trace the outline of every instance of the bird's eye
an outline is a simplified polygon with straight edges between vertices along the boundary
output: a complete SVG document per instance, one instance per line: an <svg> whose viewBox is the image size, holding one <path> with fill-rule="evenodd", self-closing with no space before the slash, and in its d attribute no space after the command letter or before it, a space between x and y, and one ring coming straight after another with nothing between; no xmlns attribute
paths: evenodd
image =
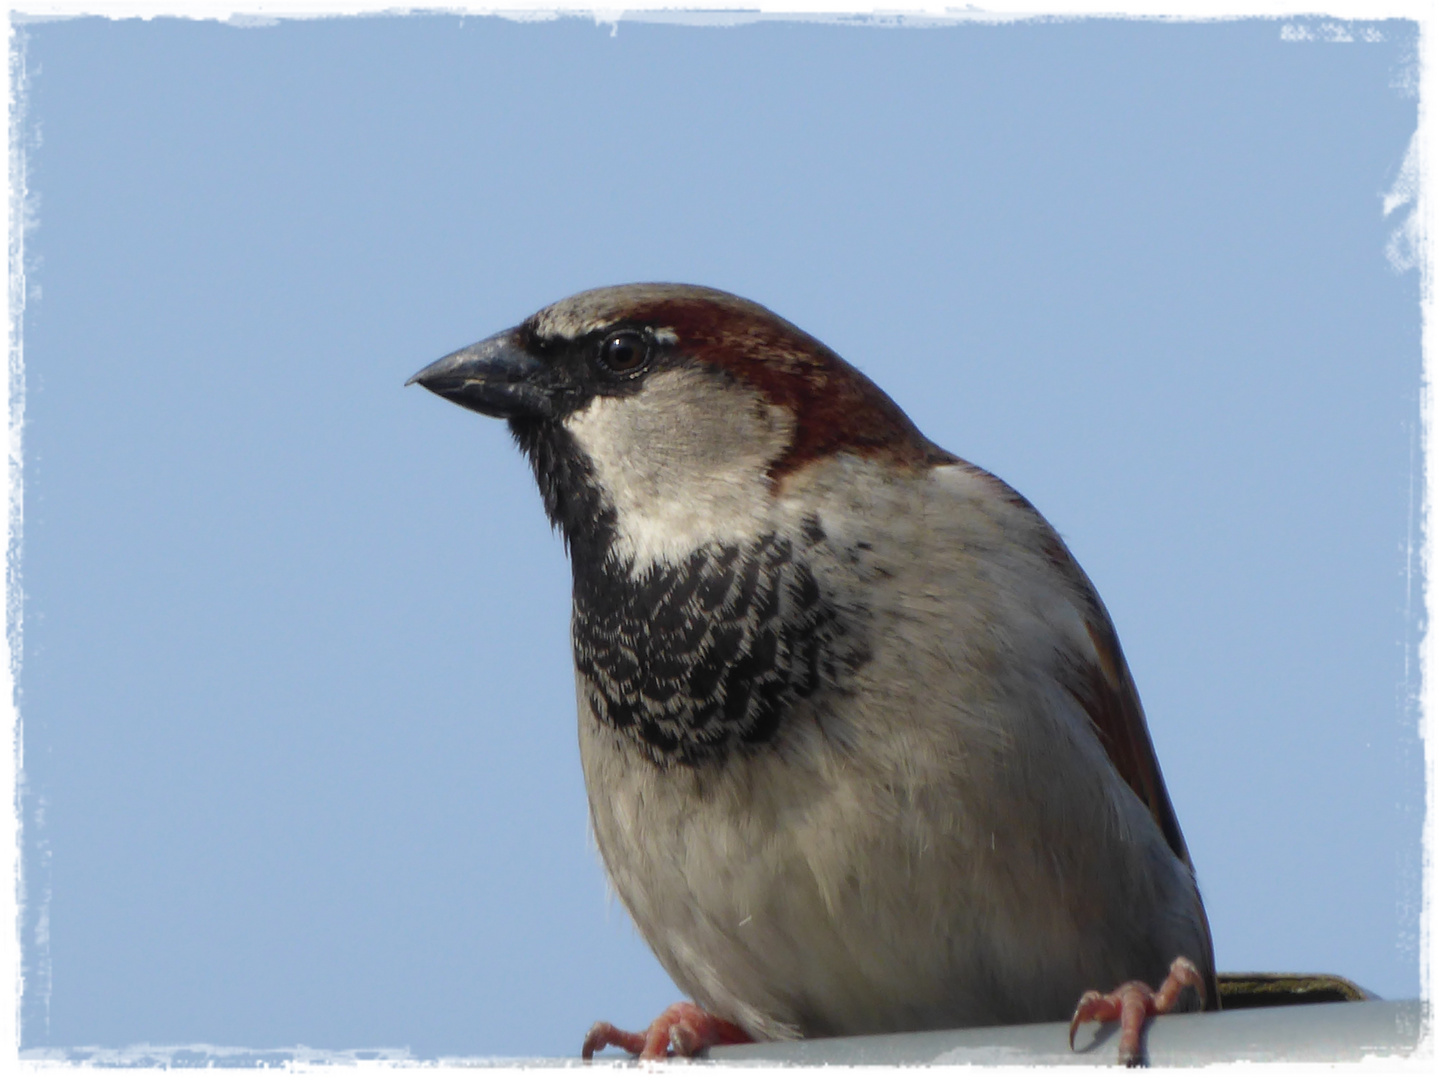
<svg viewBox="0 0 1440 1080"><path fill-rule="evenodd" d="M601 346L599 356L602 365L614 374L629 375L636 374L644 368L649 358L649 344L645 336L635 331L627 330L615 333L606 338Z"/></svg>

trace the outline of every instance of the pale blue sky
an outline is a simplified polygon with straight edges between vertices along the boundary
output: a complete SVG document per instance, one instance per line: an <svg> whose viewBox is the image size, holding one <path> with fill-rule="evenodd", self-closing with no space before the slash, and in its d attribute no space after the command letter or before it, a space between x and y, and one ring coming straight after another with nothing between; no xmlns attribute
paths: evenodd
<svg viewBox="0 0 1440 1080"><path fill-rule="evenodd" d="M775 22L729 28L414 17L321 20L247 29L175 20L43 22L26 26L28 176L39 224L27 237L24 601L25 1047L162 1043L410 1047L415 1054L571 1054L593 1019L640 1025L677 995L606 890L586 834L567 639L568 567L504 428L402 384L419 367L579 288L635 280L689 280L749 295L815 334L878 380L934 440L1012 482L1055 523L1101 591L1129 657L1207 902L1221 969L1335 971L1388 996L1416 996L1423 772L1416 711L1419 322L1417 277L1386 259L1407 209L1382 215L1416 122L1413 25L1361 24L1349 44L1282 40L1280 23L1071 22L905 29Z"/></svg>

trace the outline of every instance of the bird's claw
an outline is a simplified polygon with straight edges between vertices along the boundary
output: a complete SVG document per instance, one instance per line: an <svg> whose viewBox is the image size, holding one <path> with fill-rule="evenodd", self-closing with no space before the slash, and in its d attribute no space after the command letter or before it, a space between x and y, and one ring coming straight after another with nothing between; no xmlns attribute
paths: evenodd
<svg viewBox="0 0 1440 1080"><path fill-rule="evenodd" d="M736 1025L712 1015L694 1004L684 1002L669 1006L644 1032L629 1032L603 1021L596 1023L587 1034L581 1052L582 1059L590 1061L595 1053L608 1047L615 1047L637 1055L643 1060L664 1060L672 1049L677 1057L694 1058L712 1046L752 1042L749 1035Z"/></svg>
<svg viewBox="0 0 1440 1080"><path fill-rule="evenodd" d="M623 1049L632 1054L642 1054L645 1041L644 1033L627 1032L603 1020L594 1024L587 1033L582 1048L581 1055L583 1060L591 1060L596 1052L612 1046Z"/></svg>
<svg viewBox="0 0 1440 1080"><path fill-rule="evenodd" d="M1184 989L1188 986L1196 990L1203 1008L1206 996L1204 980L1196 966L1185 957L1176 957L1160 990L1154 991L1145 982L1133 981L1125 983L1109 994L1088 990L1081 998L1070 1023L1069 1044L1074 1051L1076 1031L1081 1023L1090 1021L1105 1022L1119 1020L1121 1025L1119 1044L1119 1060L1122 1065L1134 1067L1145 1063L1140 1043L1145 1020L1149 1016L1167 1013L1174 1007Z"/></svg>

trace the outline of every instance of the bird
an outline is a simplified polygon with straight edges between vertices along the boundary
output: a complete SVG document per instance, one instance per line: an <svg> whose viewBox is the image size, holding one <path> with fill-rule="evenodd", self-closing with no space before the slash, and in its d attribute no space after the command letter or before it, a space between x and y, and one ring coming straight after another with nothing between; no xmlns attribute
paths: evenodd
<svg viewBox="0 0 1440 1080"><path fill-rule="evenodd" d="M637 1032L598 1022L585 1038L583 1057L613 1046L647 1058L693 1055L723 1044L1064 1020L1081 1022L1120 1020L1120 1061L1143 1063L1142 1027L1151 1013L1219 1007L1212 942L1194 868L1160 771L1135 684L1105 605L1059 535L1029 501L992 473L934 444L881 388L817 339L756 302L703 286L648 282L587 290L547 306L514 327L439 359L409 380L471 411L506 420L569 554L579 747L593 836L611 885L659 962L688 998Z"/></svg>

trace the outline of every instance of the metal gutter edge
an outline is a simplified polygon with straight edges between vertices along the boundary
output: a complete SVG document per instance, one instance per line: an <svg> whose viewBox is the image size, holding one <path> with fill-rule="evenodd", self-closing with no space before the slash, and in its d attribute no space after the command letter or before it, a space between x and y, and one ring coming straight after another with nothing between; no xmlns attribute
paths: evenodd
<svg viewBox="0 0 1440 1080"><path fill-rule="evenodd" d="M1418 1048L1428 1007L1418 1000L1349 1002L1270 1007L1158 1017L1147 1026L1145 1046L1152 1066L1187 1066L1232 1062L1341 1062L1413 1054ZM1115 1065L1117 1024L1085 1025L1076 1035L1076 1052L1069 1051L1067 1022L757 1044L714 1048L707 1057L717 1063L740 1065L1098 1064Z"/></svg>

